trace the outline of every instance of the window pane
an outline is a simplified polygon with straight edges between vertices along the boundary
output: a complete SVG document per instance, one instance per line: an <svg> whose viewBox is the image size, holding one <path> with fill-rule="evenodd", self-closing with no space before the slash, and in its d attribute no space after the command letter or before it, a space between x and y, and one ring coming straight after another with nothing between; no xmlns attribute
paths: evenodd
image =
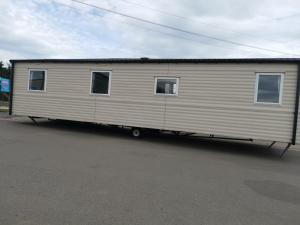
<svg viewBox="0 0 300 225"><path fill-rule="evenodd" d="M258 84L257 102L275 103L279 103L280 94L281 76L279 75L259 75Z"/></svg>
<svg viewBox="0 0 300 225"><path fill-rule="evenodd" d="M44 90L45 82L45 71L30 71L30 77L29 90Z"/></svg>
<svg viewBox="0 0 300 225"><path fill-rule="evenodd" d="M161 94L177 94L176 92L177 86L176 88L177 83L177 79L165 79L159 78L161 79L157 79L156 93Z"/></svg>
<svg viewBox="0 0 300 225"><path fill-rule="evenodd" d="M108 94L109 86L109 72L93 72L93 80L92 89L92 93L104 94Z"/></svg>

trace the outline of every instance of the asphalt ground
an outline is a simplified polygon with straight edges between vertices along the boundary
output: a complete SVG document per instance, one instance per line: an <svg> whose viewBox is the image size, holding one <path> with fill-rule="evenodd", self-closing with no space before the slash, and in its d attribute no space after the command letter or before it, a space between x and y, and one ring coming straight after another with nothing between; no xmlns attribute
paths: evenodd
<svg viewBox="0 0 300 225"><path fill-rule="evenodd" d="M61 121L40 120L37 126L26 118L10 118L2 113L0 117L0 224L6 225L17 224L48 225L46 224L75 225L109 224L114 225L182 225L186 224L209 225L215 224L234 225L280 225L300 225L300 153L295 146L282 158L279 157L283 145L279 145L269 151L264 144L209 140L177 137L172 135L148 134L140 139L133 139L127 130L90 124Z"/></svg>

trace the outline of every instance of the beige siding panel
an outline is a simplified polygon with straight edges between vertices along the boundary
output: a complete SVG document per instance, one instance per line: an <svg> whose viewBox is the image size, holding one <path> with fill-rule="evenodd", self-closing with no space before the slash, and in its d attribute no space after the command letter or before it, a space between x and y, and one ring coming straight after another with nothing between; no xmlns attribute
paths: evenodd
<svg viewBox="0 0 300 225"><path fill-rule="evenodd" d="M285 141L291 138L292 117L286 117L287 113L282 113L278 112L275 116L270 114L257 111L246 111L226 109L217 109L213 110L205 108L189 108L188 113L185 109L185 107L176 107L168 106L166 114L166 129L175 130L179 130L184 126L186 131L219 135L225 135L226 133L237 137L260 139L263 137L272 140L272 137L277 136L277 141ZM293 115L290 112L288 115Z"/></svg>
<svg viewBox="0 0 300 225"><path fill-rule="evenodd" d="M164 128L164 108L165 108L164 104L152 104L145 102L138 102L140 103L130 101L124 102L117 102L113 101L107 102L101 102L97 101L95 119L97 122L115 124L123 125L128 126L142 127L162 129Z"/></svg>
<svg viewBox="0 0 300 225"><path fill-rule="evenodd" d="M19 115L28 115L33 116L50 118L67 119L82 121L94 122L94 117L95 103L93 100L89 100L83 99L83 100L72 98L74 99L58 98L52 98L44 96L42 97L39 95L33 96L15 95L14 100L14 114Z"/></svg>
<svg viewBox="0 0 300 225"><path fill-rule="evenodd" d="M13 112L17 115L25 115L113 124L193 132L216 135L291 142L296 83L297 66L289 64L126 64L68 63L17 63L15 67L15 92L13 104ZM285 73L282 106L262 105L254 103L256 72L280 72ZM112 79L111 96L95 96L90 94L90 84L91 72L96 70L112 71ZM174 76L179 77L179 97L166 97L154 95L154 82L156 76ZM27 90L29 69L48 69L47 89L46 93L32 93Z"/></svg>

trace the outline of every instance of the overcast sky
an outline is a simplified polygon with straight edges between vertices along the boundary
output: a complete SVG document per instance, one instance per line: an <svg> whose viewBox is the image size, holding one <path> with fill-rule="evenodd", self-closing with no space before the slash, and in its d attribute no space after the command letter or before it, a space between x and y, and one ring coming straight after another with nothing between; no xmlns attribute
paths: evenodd
<svg viewBox="0 0 300 225"><path fill-rule="evenodd" d="M125 57L204 58L253 57L300 57L300 0L294 0L171 0L79 0L81 1L158 23L232 42L279 51L279 53L241 46L160 27L113 14L67 0L0 0L0 60L31 58L80 58Z"/></svg>

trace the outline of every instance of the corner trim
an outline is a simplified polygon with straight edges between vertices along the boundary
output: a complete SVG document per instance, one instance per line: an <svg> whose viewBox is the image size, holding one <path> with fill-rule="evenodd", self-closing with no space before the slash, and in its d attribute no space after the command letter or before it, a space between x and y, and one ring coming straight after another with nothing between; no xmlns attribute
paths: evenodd
<svg viewBox="0 0 300 225"><path fill-rule="evenodd" d="M10 86L10 91L9 106L9 115L12 115L13 111L13 100L14 84L14 70L15 64L14 62L10 62L12 63L11 68Z"/></svg>
<svg viewBox="0 0 300 225"><path fill-rule="evenodd" d="M295 99L295 104L294 115L293 126L292 143L294 146L296 143L297 128L298 122L299 106L299 102L300 86L300 63L298 63L298 67L297 80L296 94Z"/></svg>

